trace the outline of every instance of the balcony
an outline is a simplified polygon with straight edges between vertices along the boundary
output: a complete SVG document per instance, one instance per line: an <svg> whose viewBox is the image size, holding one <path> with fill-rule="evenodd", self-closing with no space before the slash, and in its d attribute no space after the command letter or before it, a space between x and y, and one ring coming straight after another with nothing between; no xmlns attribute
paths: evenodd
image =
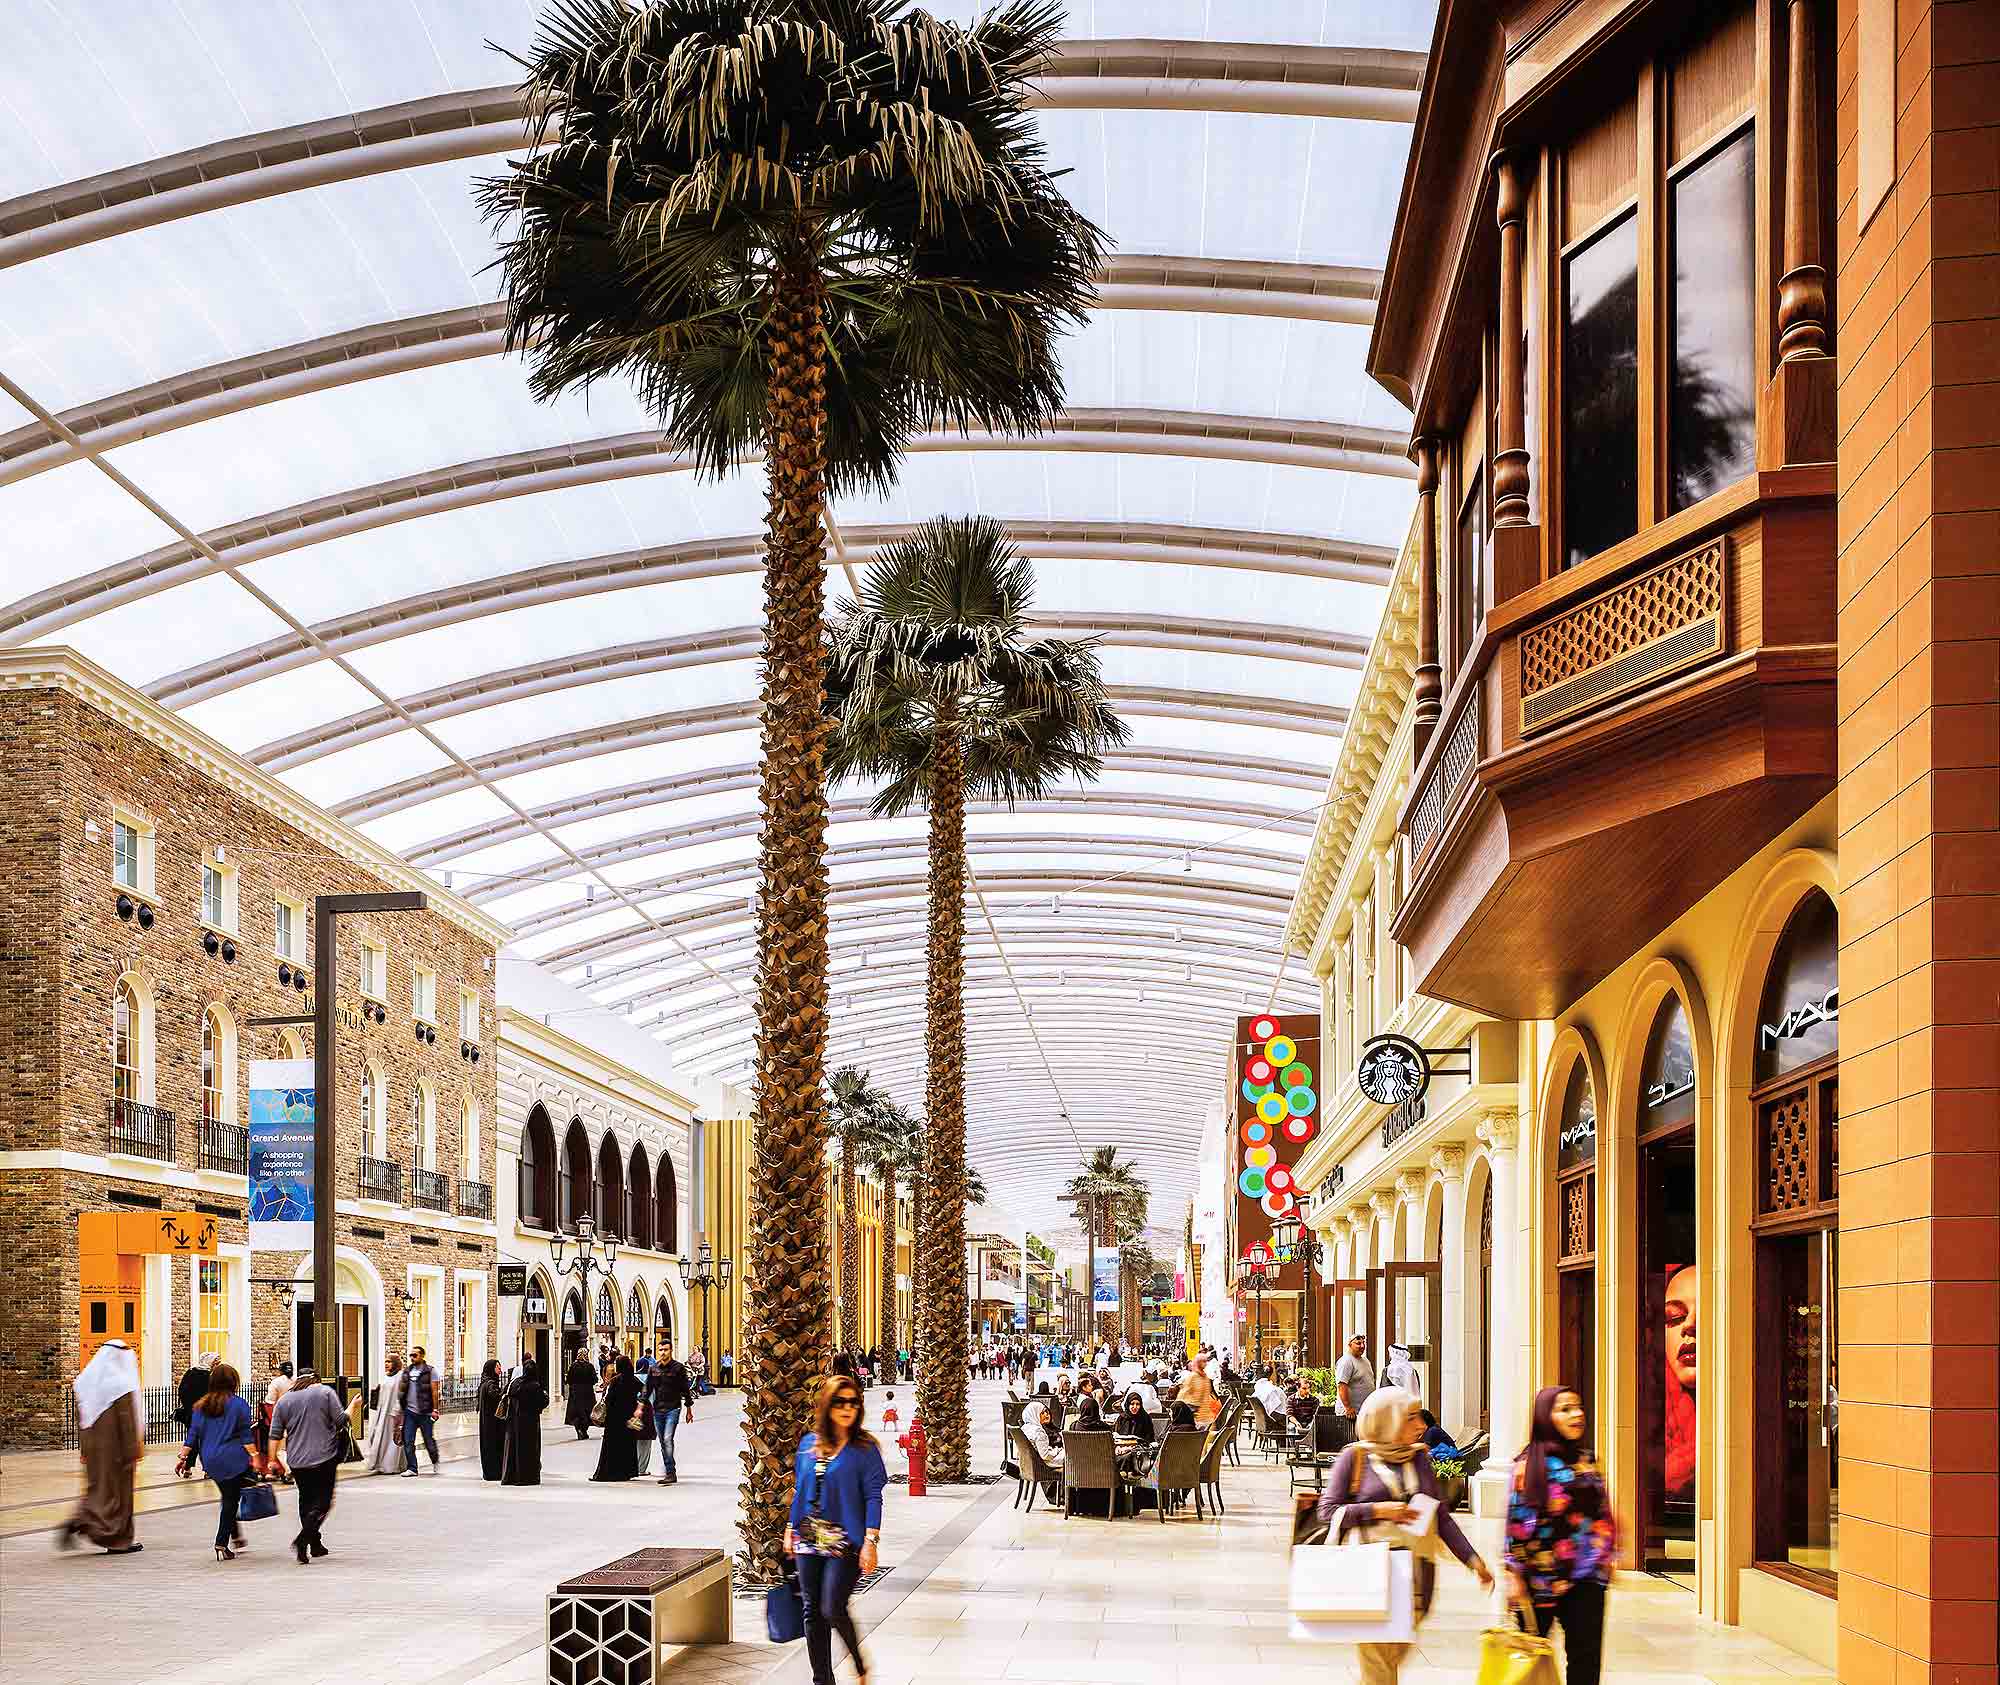
<svg viewBox="0 0 2000 1685"><path fill-rule="evenodd" d="M1401 823L1409 843L1410 883L1392 933L1410 951L1417 990L1507 1019L1553 1018L1831 790L1835 772L1833 529L1830 471L1816 467L1766 471L1573 569L1522 590L1493 608L1419 756Z"/></svg>
<svg viewBox="0 0 2000 1685"><path fill-rule="evenodd" d="M448 1211L450 1203L450 1179L443 1173L421 1167L413 1167L411 1171L411 1204L419 1208L440 1211Z"/></svg>
<svg viewBox="0 0 2000 1685"><path fill-rule="evenodd" d="M244 1126L205 1119L200 1123L199 1142L199 1169L247 1176L249 1166L248 1131Z"/></svg>
<svg viewBox="0 0 2000 1685"><path fill-rule="evenodd" d="M172 1162L175 1156L175 1115L171 1110L117 1097L110 1105L110 1145L113 1152Z"/></svg>
<svg viewBox="0 0 2000 1685"><path fill-rule="evenodd" d="M359 1160L360 1197L400 1204L402 1200L402 1169L396 1162L363 1154Z"/></svg>
<svg viewBox="0 0 2000 1685"><path fill-rule="evenodd" d="M457 1203L460 1214L481 1219L491 1219L493 1212L493 1187L489 1184L472 1180L460 1179L457 1186Z"/></svg>

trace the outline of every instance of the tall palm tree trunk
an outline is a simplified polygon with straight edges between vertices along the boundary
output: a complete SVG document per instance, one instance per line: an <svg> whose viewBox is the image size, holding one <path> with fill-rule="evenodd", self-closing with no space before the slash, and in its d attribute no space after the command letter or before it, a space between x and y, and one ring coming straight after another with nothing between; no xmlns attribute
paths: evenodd
<svg viewBox="0 0 2000 1685"><path fill-rule="evenodd" d="M855 1168L852 1135L844 1135L841 1142L840 1171L841 1220L839 1235L841 1297L840 1348L850 1353L858 1352L861 1344L861 1274L858 1181Z"/></svg>
<svg viewBox="0 0 2000 1685"><path fill-rule="evenodd" d="M897 1312L898 1166L891 1160L880 1167L883 1190L881 1229L882 1238L878 1288L878 1329L877 1352L891 1379L897 1350Z"/></svg>
<svg viewBox="0 0 2000 1685"><path fill-rule="evenodd" d="M760 885L756 922L758 971L755 1160L750 1199L744 1341L745 1433L742 1534L751 1572L774 1582L783 1572L782 1542L792 1491L793 1451L808 1420L813 1387L828 1367L830 1323L825 1160L827 1121L822 1089L827 1028L826 827L823 617L824 365L821 283L803 246L786 261L766 334L768 369L768 490L762 733Z"/></svg>
<svg viewBox="0 0 2000 1685"><path fill-rule="evenodd" d="M918 1395L935 1479L947 1483L963 1480L968 1471L967 1348L969 1335L965 1275L965 1156L963 976L963 906L965 890L964 765L962 742L947 718L941 720L931 773L927 979L927 1087L928 1147L925 1171L929 1189L923 1267L927 1275Z"/></svg>

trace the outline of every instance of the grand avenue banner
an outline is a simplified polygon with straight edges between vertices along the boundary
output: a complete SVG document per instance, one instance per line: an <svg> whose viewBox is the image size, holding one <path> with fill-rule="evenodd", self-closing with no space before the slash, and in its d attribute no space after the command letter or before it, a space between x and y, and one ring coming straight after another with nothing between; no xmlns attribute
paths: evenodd
<svg viewBox="0 0 2000 1685"><path fill-rule="evenodd" d="M299 1251L313 1245L313 1180L316 1126L314 1068L311 1060L250 1061L248 1142L249 1240L251 1251Z"/></svg>

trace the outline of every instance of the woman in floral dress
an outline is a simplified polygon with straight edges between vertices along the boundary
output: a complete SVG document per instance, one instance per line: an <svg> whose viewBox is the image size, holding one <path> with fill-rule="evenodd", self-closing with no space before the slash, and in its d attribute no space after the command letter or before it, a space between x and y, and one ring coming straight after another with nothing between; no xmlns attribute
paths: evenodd
<svg viewBox="0 0 2000 1685"><path fill-rule="evenodd" d="M1588 1422L1580 1396L1570 1387L1546 1387L1537 1394L1529 1443L1514 1463L1503 1559L1511 1598L1533 1608L1536 1633L1545 1636L1558 1619L1563 1626L1568 1685L1599 1685L1605 1592L1615 1567L1616 1527L1603 1480L1585 1437Z"/></svg>

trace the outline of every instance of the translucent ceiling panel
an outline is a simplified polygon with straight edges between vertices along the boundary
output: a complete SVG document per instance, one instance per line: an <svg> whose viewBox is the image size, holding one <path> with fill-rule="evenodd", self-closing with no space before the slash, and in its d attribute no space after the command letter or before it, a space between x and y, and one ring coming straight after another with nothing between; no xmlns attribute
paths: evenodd
<svg viewBox="0 0 2000 1685"><path fill-rule="evenodd" d="M1145 561L1064 559L1038 562L1035 606L1042 612L1113 617L1122 612L1163 613L1190 620L1198 631L1232 622L1296 627L1309 632L1342 631L1369 638L1379 620L1385 595L1384 588L1347 581L1303 578L1281 572Z"/></svg>
<svg viewBox="0 0 2000 1685"><path fill-rule="evenodd" d="M183 716L240 753L252 753L265 743L324 721L376 706L375 697L329 662L321 661L261 681L182 710Z"/></svg>
<svg viewBox="0 0 2000 1685"><path fill-rule="evenodd" d="M1317 669L1295 662L1270 661L1256 656L1110 646L1099 651L1106 680L1114 685L1183 694L1194 704L1215 695L1294 701L1332 707L1350 705L1358 689L1359 673L1351 669L1324 667Z"/></svg>
<svg viewBox="0 0 2000 1685"><path fill-rule="evenodd" d="M331 809L360 794L400 780L434 772L450 765L449 759L415 731L406 730L290 768L278 776L309 800Z"/></svg>
<svg viewBox="0 0 2000 1685"><path fill-rule="evenodd" d="M471 200L472 179L493 169L491 160L470 160L360 178L187 217L50 255L0 272L0 364L51 407L63 408L221 361L386 320L488 302L497 293L493 275L478 275L494 253Z"/></svg>
<svg viewBox="0 0 2000 1685"><path fill-rule="evenodd" d="M399 852L432 832L438 826L449 828L467 827L505 816L509 811L503 802L483 788L472 788L444 797L421 808L408 809L361 825L363 832L386 848Z"/></svg>
<svg viewBox="0 0 2000 1685"><path fill-rule="evenodd" d="M503 703L440 721L434 729L459 753L474 757L517 744L639 719L661 713L706 708L729 703L754 703L757 694L756 663L747 660L719 664L690 673L616 679L549 695Z"/></svg>
<svg viewBox="0 0 2000 1685"><path fill-rule="evenodd" d="M106 562L178 542L177 534L88 462L76 462L0 489L0 561L0 599L10 603L94 570Z"/></svg>
<svg viewBox="0 0 2000 1685"><path fill-rule="evenodd" d="M142 687L188 664L287 633L288 626L227 575L217 574L124 605L60 630L36 642L70 645L129 683Z"/></svg>
<svg viewBox="0 0 2000 1685"><path fill-rule="evenodd" d="M711 767L756 763L759 750L758 734L752 729L740 729L612 752L508 777L498 784L516 801L530 808L580 799L589 793L655 780L682 778Z"/></svg>

